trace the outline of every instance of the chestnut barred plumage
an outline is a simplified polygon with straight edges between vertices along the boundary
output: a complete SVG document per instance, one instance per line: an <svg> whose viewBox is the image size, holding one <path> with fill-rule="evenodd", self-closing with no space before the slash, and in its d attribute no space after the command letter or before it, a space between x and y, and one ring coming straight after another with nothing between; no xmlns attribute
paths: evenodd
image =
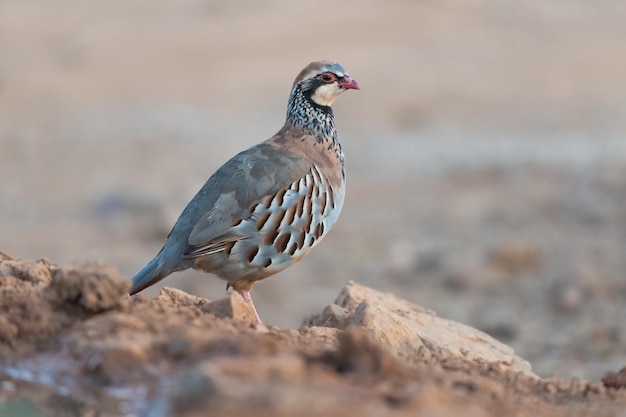
<svg viewBox="0 0 626 417"><path fill-rule="evenodd" d="M176 222L160 252L140 271L132 278L132 295L154 284L174 272L192 268L213 274L228 281L227 285L240 293L251 305L260 323L259 318L249 293L255 282L275 274L302 258L326 235L336 222L343 204L345 192L345 170L344 157L335 127L331 104L344 92L350 89L360 89L359 84L351 78L341 65L327 61L317 61L306 66L295 79L288 102L287 118L283 127L271 138L236 155L215 172L186 207Z"/></svg>

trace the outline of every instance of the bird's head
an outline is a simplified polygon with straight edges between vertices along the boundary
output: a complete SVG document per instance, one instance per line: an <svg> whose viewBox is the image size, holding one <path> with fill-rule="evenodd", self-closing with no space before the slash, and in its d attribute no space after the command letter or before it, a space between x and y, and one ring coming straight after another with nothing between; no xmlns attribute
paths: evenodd
<svg viewBox="0 0 626 417"><path fill-rule="evenodd" d="M303 94L315 104L319 106L329 106L344 92L350 89L361 90L358 82L350 77L346 71L340 64L328 61L319 61L311 63L307 66L299 73L294 82L293 88L299 87Z"/></svg>

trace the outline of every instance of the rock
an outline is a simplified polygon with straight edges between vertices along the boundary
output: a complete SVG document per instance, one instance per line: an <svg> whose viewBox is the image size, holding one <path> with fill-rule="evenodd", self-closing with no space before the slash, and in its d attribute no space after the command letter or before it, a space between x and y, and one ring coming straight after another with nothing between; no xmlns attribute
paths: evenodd
<svg viewBox="0 0 626 417"><path fill-rule="evenodd" d="M89 375L100 378L103 382L110 383L115 383L121 381L123 377L127 379L137 365L146 362L148 356L145 347L131 341L120 340L116 343L107 344L98 349L93 348L89 353L88 359L84 363L84 367L83 371Z"/></svg>
<svg viewBox="0 0 626 417"><path fill-rule="evenodd" d="M107 265L94 263L70 268L59 268L54 274L48 292L48 297L52 302L74 304L79 306L91 312L97 313L121 307L129 299L130 281L120 276L116 269Z"/></svg>
<svg viewBox="0 0 626 417"><path fill-rule="evenodd" d="M311 315L305 319L304 324L313 327L328 327L341 329L345 328L352 315L349 310L336 304L330 304L324 309L322 313L316 313Z"/></svg>
<svg viewBox="0 0 626 417"><path fill-rule="evenodd" d="M252 308L239 293L232 291L229 297L212 302L202 306L201 311L207 313L214 315L220 318L229 318L247 322L252 324L256 323L256 318Z"/></svg>
<svg viewBox="0 0 626 417"><path fill-rule="evenodd" d="M343 289L335 302L337 306L346 310L350 316L339 323L333 314L339 309L335 307L325 309L325 313L310 320L309 325L320 325L338 323L340 329L355 326L364 330L375 340L379 341L398 357L410 362L417 360L422 357L431 355L442 360L458 357L466 359L500 364L507 368L535 377L528 362L514 355L513 349L482 332L468 326L438 317L434 312L387 293L383 293L351 281ZM430 355L424 353L424 349L428 350Z"/></svg>
<svg viewBox="0 0 626 417"><path fill-rule="evenodd" d="M55 268L46 260L33 261L31 260L14 260L7 255L0 252L0 277L4 280L12 277L23 282L28 282L34 284L46 284L50 282L51 278L51 273Z"/></svg>
<svg viewBox="0 0 626 417"><path fill-rule="evenodd" d="M44 260L35 261L29 260L16 260L1 252L0 257L0 317L0 358L5 357L9 350L26 351L20 344L26 340L31 342L43 338L58 331L63 325L58 319L48 301L42 295L43 291L48 290L53 272L58 268Z"/></svg>
<svg viewBox="0 0 626 417"><path fill-rule="evenodd" d="M201 307L206 305L210 303L208 299L189 294L181 290L175 288L167 287L163 287L160 292L156 300L173 306L173 305L189 307Z"/></svg>
<svg viewBox="0 0 626 417"><path fill-rule="evenodd" d="M603 376L602 381L603 385L608 388L621 389L626 389L626 365L617 373L609 372Z"/></svg>
<svg viewBox="0 0 626 417"><path fill-rule="evenodd" d="M16 339L19 334L19 329L17 325L13 322L9 320L9 318L3 315L4 316L0 316L0 343L5 343L10 344Z"/></svg>
<svg viewBox="0 0 626 417"><path fill-rule="evenodd" d="M381 343L373 338L364 330L352 327L343 332L339 335L337 348L332 354L336 368L340 372L350 372L366 374L392 374L397 371L400 367L397 360L389 353Z"/></svg>
<svg viewBox="0 0 626 417"><path fill-rule="evenodd" d="M333 349L338 343L338 339L342 331L337 328L325 327L318 327L316 326L310 327L302 326L300 332L304 343L308 343L310 347L315 343L325 346L326 349Z"/></svg>
<svg viewBox="0 0 626 417"><path fill-rule="evenodd" d="M386 406L377 395L372 395L362 390L350 389L342 391L337 384L328 379L323 382L311 383L311 379L315 377L302 359L291 355L278 355L259 358L238 360L208 361L199 364L190 371L183 374L175 381L169 392L154 401L146 414L152 417L181 416L190 417L206 416L209 409L212 416L302 416L315 417L330 416L345 417L358 415L376 416L381 415L390 415Z"/></svg>

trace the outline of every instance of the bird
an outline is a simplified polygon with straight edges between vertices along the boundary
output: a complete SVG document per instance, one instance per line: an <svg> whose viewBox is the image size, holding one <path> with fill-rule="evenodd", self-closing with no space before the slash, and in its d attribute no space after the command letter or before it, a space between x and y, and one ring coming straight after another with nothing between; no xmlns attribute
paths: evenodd
<svg viewBox="0 0 626 417"><path fill-rule="evenodd" d="M337 221L344 202L346 178L344 156L335 126L332 104L340 95L349 90L360 90L360 86L339 63L328 61L315 61L303 68L295 79L288 99L286 120L282 128L273 136L232 157L212 175L184 209L168 235L163 247L153 259L132 278L131 296L175 273L190 268L215 275L227 281L227 287L239 293L251 307L258 324L261 320L249 293L255 283L279 272L301 259L322 240Z"/></svg>

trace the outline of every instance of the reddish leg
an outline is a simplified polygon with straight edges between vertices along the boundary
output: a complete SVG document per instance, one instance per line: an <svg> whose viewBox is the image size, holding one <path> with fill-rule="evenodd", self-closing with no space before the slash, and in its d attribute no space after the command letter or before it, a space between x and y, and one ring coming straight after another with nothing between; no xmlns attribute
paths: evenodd
<svg viewBox="0 0 626 417"><path fill-rule="evenodd" d="M237 289L236 291L243 297L245 301L249 303L255 315L257 322L257 324L261 324L262 322L257 312L253 302L249 291L241 289Z"/></svg>

